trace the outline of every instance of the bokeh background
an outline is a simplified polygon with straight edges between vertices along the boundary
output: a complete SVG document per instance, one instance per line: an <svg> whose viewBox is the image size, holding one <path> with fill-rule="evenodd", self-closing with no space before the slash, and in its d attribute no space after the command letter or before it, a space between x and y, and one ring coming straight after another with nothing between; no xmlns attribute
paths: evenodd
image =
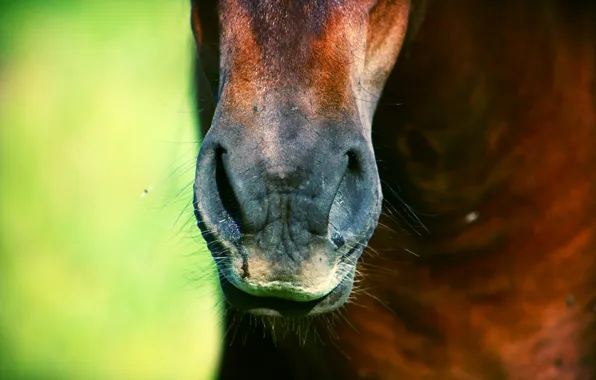
<svg viewBox="0 0 596 380"><path fill-rule="evenodd" d="M189 23L189 1L183 0L0 0L0 379L40 379L55 380L88 379L117 380L154 379L158 380L211 379L218 359L221 332L219 298L211 261L194 223L191 206L193 170L198 144L195 132L196 112L192 101L191 68L193 46Z"/></svg>

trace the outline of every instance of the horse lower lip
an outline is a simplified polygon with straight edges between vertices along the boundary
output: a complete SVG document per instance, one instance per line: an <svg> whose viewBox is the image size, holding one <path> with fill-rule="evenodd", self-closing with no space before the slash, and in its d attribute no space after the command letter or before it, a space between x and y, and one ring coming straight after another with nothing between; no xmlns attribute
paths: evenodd
<svg viewBox="0 0 596 380"><path fill-rule="evenodd" d="M224 295L227 301L236 309L254 314L284 317L304 317L310 315L321 314L335 309L343 304L351 291L352 281L345 281L344 277L339 285L326 295L316 300L305 302L299 302L270 297L259 297L248 294L237 288L224 277L226 276L221 276L220 284ZM351 276L348 273L346 277Z"/></svg>

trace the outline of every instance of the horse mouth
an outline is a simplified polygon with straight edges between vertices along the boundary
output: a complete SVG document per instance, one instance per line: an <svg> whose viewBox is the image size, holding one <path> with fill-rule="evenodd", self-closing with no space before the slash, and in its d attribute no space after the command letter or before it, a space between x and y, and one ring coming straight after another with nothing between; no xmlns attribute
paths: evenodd
<svg viewBox="0 0 596 380"><path fill-rule="evenodd" d="M238 288L225 275L220 275L220 283L223 295L228 303L236 310L254 315L261 316L292 318L298 318L317 315L327 313L337 309L343 305L349 297L353 287L355 267L341 279L338 285L329 292L317 299L306 301L287 300L283 298L258 296L252 295Z"/></svg>

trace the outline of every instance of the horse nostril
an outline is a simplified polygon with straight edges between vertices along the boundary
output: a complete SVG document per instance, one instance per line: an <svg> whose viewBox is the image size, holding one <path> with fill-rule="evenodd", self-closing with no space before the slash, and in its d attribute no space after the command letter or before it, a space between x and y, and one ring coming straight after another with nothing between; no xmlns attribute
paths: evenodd
<svg viewBox="0 0 596 380"><path fill-rule="evenodd" d="M348 164L347 169L350 171L356 171L360 169L360 163L356 152L352 150L351 150L347 152L348 160Z"/></svg>
<svg viewBox="0 0 596 380"><path fill-rule="evenodd" d="M220 200L224 210L228 214L226 220L223 221L227 224L232 222L238 230L241 230L241 211L239 203L231 184L223 162L223 156L228 153L221 147L216 149L215 156L216 165L215 176L216 185Z"/></svg>
<svg viewBox="0 0 596 380"><path fill-rule="evenodd" d="M382 196L378 187L379 182L374 159L374 153L366 144L362 143L346 151L344 158L344 172L340 183L336 190L334 199L329 212L330 242L334 244L338 249L347 246L351 249L361 247L360 242L367 241L372 236L380 211L380 200Z"/></svg>

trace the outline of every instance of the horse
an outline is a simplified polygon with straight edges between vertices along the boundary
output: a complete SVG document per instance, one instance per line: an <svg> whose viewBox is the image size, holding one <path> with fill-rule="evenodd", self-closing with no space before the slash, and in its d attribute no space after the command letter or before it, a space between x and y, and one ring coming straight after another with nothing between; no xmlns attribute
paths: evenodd
<svg viewBox="0 0 596 380"><path fill-rule="evenodd" d="M217 266L222 292L229 309L225 318L226 333L219 378L300 379L595 379L596 369L596 7L570 1L374 0L192 0L191 23L197 50L195 78L202 141L197 161L193 203L198 226Z"/></svg>

